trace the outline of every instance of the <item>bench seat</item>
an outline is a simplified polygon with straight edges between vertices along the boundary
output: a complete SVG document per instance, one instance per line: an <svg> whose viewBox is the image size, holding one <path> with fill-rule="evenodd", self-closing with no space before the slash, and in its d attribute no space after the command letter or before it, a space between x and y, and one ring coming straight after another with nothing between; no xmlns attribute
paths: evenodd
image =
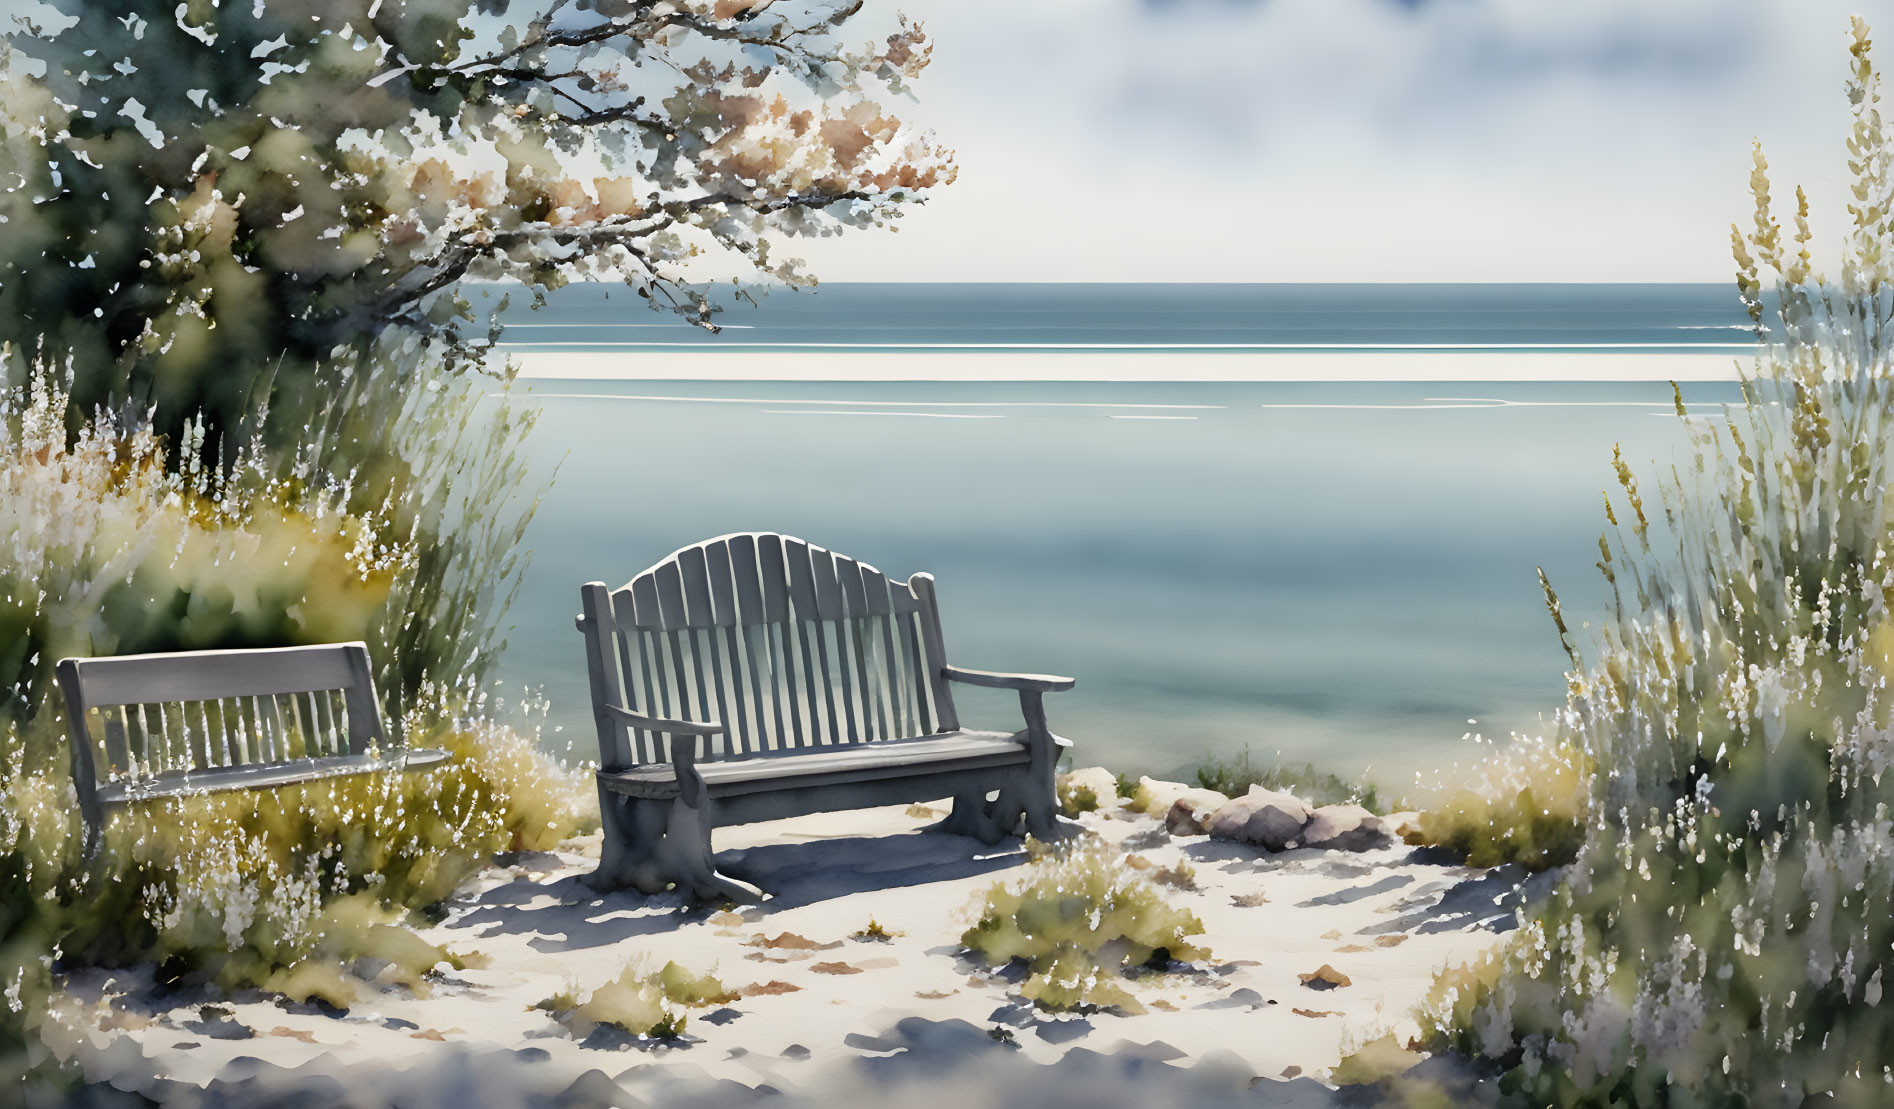
<svg viewBox="0 0 1894 1109"><path fill-rule="evenodd" d="M809 788L896 777L930 776L956 770L1028 764L1032 754L1021 733L958 730L927 737L811 749L792 749L742 758L698 763L696 768L713 798L802 787ZM614 792L638 798L672 798L680 795L673 764L649 764L598 775L602 786Z"/></svg>
<svg viewBox="0 0 1894 1109"><path fill-rule="evenodd" d="M97 791L99 805L116 805L148 800L248 789L266 789L308 781L386 771L417 770L448 761L445 750L415 749L388 756L351 755L167 772L140 779L126 779L99 784Z"/></svg>

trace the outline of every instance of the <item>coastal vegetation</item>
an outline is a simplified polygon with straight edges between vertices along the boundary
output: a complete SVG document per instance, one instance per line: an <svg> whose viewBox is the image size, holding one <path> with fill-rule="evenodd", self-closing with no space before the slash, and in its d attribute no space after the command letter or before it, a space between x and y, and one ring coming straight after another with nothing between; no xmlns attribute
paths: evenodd
<svg viewBox="0 0 1894 1109"><path fill-rule="evenodd" d="M1291 793L1312 805L1359 804L1373 812L1384 812L1376 784L1371 781L1352 782L1309 763L1285 763L1280 756L1268 763L1260 761L1246 745L1239 754L1229 757L1204 759L1194 770L1196 785L1230 797L1242 796L1257 784L1270 791Z"/></svg>
<svg viewBox="0 0 1894 1109"><path fill-rule="evenodd" d="M1751 227L1731 230L1740 290L1760 343L1740 404L1709 420L1680 411L1692 445L1683 464L1642 479L1621 460L1599 547L1610 612L1586 652L1559 623L1574 665L1559 730L1586 776L1583 845L1556 893L1524 912L1516 938L1492 960L1440 976L1430 1008L1427 1047L1454 1051L1499 1074L1488 1090L1504 1105L1878 1105L1887 1103L1894 1024L1884 1000L1894 939L1890 677L1894 675L1894 623L1886 598L1894 583L1894 363L1894 228L1890 227L1894 156L1865 22L1855 20L1851 47L1848 234L1836 276L1814 271L1806 198L1779 219L1761 149L1755 155Z"/></svg>
<svg viewBox="0 0 1894 1109"><path fill-rule="evenodd" d="M652 972L632 962L619 975L581 997L577 987L545 999L537 1005L577 1035L588 1036L601 1025L611 1026L629 1035L671 1040L684 1034L689 1016L682 1010L735 1000L736 996L713 973L697 974L673 961Z"/></svg>
<svg viewBox="0 0 1894 1109"><path fill-rule="evenodd" d="M1571 863L1583 844L1592 770L1582 749L1561 737L1516 736L1470 767L1453 766L1423 779L1416 791L1421 796L1417 833L1409 841L1446 848L1464 857L1469 866L1489 867L1514 862L1536 871Z"/></svg>
<svg viewBox="0 0 1894 1109"><path fill-rule="evenodd" d="M1142 1009L1124 979L1125 970L1150 964L1201 959L1209 953L1189 940L1205 930L1195 914L1169 904L1166 893L1147 870L1136 868L1105 844L1078 842L1048 847L1035 844L1029 872L1014 884L997 883L983 895L976 923L963 934L961 943L993 967L1020 960L1029 968L1020 994L1046 1010L1115 1007L1133 1012Z"/></svg>
<svg viewBox="0 0 1894 1109"><path fill-rule="evenodd" d="M576 279L625 282L646 302L709 328L738 278L811 285L785 240L883 224L954 173L951 155L883 106L926 67L930 44L918 25L899 20L861 48L859 6L537 5L419 4L242 5L130 3L105 16L85 0L56 0L0 36L0 616L0 1076L9 1084L43 1061L33 1033L55 974L76 964L155 963L164 982L263 989L346 1008L365 972L423 992L431 972L472 956L424 944L402 922L428 913L495 852L545 848L597 820L580 780L538 750L532 721L488 692L535 500L518 452L532 418L509 398L512 370L495 352L498 314L477 312L464 280L509 280L537 294ZM367 641L388 723L411 745L445 747L452 761L425 771L136 805L114 818L96 865L81 860L54 666L64 656L347 641Z"/></svg>

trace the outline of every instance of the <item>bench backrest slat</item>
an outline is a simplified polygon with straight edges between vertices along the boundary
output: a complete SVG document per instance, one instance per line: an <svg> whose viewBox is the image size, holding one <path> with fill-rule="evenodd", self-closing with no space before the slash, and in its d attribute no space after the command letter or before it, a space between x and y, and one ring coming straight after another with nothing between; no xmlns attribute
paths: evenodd
<svg viewBox="0 0 1894 1109"><path fill-rule="evenodd" d="M580 627L585 633L595 700L657 717L721 720L727 731L701 757L718 758L932 734L957 727L957 717L940 671L945 662L929 576L892 581L874 567L795 538L763 532L725 536L681 549L614 591L597 582L584 587ZM627 728L600 712L601 761L610 767L669 760L668 737Z"/></svg>
<svg viewBox="0 0 1894 1109"><path fill-rule="evenodd" d="M72 733L75 778L89 790L104 780L141 780L157 775L366 752L386 738L366 647L361 642L288 648L190 652L62 659L58 671ZM94 720L101 742L94 747Z"/></svg>
<svg viewBox="0 0 1894 1109"><path fill-rule="evenodd" d="M165 703L214 700L244 696L350 688L356 677L343 648L324 647L146 654L73 660L90 706Z"/></svg>

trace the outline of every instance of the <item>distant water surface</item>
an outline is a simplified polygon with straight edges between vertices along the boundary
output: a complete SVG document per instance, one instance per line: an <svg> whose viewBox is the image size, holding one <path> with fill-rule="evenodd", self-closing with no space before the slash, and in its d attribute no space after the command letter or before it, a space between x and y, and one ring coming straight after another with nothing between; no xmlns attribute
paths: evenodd
<svg viewBox="0 0 1894 1109"><path fill-rule="evenodd" d="M616 586L679 546L733 530L792 533L902 576L925 569L938 577L950 658L964 666L1073 674L1078 690L1050 699L1053 728L1077 741L1080 761L1155 772L1248 747L1400 784L1419 770L1469 755L1463 735L1535 731L1562 696L1564 663L1533 570L1545 566L1576 625L1601 602L1595 555L1614 442L1635 462L1671 460L1684 437L1666 385L1527 382L1504 384L1005 384L534 381L526 396L542 410L530 453L540 481L554 474L527 539L534 551L499 676L511 686L536 685L550 698L553 745L595 756L580 640L572 625L579 583L599 579ZM974 725L1017 727L1013 699L966 691ZM1695 415L1714 420L1735 386L1685 385Z"/></svg>
<svg viewBox="0 0 1894 1109"><path fill-rule="evenodd" d="M624 285L581 284L559 289L535 312L528 296L513 294L505 342L520 352L833 352L1334 351L1493 350L1642 353L1747 351L1747 322L1729 285L1497 285L969 284L825 285L813 292L776 292L752 304L736 301L716 318L724 330L714 335L676 317L657 313Z"/></svg>

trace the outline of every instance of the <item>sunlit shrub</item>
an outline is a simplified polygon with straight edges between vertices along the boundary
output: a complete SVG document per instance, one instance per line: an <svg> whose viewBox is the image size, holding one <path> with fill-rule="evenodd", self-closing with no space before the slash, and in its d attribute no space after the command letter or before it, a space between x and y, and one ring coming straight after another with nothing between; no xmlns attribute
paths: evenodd
<svg viewBox="0 0 1894 1109"><path fill-rule="evenodd" d="M1419 783L1420 833L1409 841L1442 846L1465 856L1469 865L1487 867L1515 861L1533 870L1563 865L1575 859L1583 842L1590 772L1582 752L1574 745L1556 740L1518 736L1469 770L1447 770Z"/></svg>
<svg viewBox="0 0 1894 1109"><path fill-rule="evenodd" d="M483 399L482 388L410 353L360 359L305 440L286 454L253 440L218 466L205 466L195 451L202 427L186 427L187 443L171 443L138 417L95 412L70 431L66 372L0 344L0 367L13 386L0 392L0 720L18 725L32 764L50 757L63 740L52 671L59 657L366 640L388 716L402 720L411 705L477 684L500 646L500 618L518 583L524 555L519 542L532 508L520 496L524 470L516 450L531 421L509 404Z"/></svg>
<svg viewBox="0 0 1894 1109"><path fill-rule="evenodd" d="M1657 480L1654 507L1623 460L1600 546L1611 611L1589 664L1566 635L1575 665L1561 730L1590 764L1585 847L1566 884L1526 915L1514 940L1487 965L1442 978L1429 1009L1433 1044L1498 1064L1503 1105L1886 1105L1894 1086L1894 1007L1881 1004L1894 951L1894 709L1886 693L1894 671L1893 585L1894 341L1885 330L1894 296L1894 243L1887 200L1894 147L1882 122L1865 24L1856 20L1850 93L1856 125L1848 147L1857 203L1838 282L1811 272L1806 205L1800 197L1789 244L1772 213L1763 158L1756 154L1754 230L1734 233L1742 295L1765 345L1727 424L1689 418L1694 457ZM1762 272L1773 271L1781 316L1773 319L1762 299Z"/></svg>
<svg viewBox="0 0 1894 1109"><path fill-rule="evenodd" d="M489 502L513 476L503 460L457 474L471 492L442 496L459 435L439 422L472 420L479 397L408 382L437 405L412 404L388 368L360 367L363 386L383 403L371 418L338 409L289 460L250 452L210 470L135 418L100 413L71 432L61 373L42 365L21 388L0 395L0 996L0 1071L13 1066L60 963L158 963L160 978L263 988L346 1007L365 976L425 991L428 970L457 957L418 939L403 918L438 904L495 851L546 848L594 820L586 789L536 747L533 734L498 723L477 686L518 558L485 559L518 519ZM51 671L59 656L355 639L370 643L389 717L412 745L445 747L453 759L423 772L362 775L282 788L149 802L114 811L97 865L82 864L63 713ZM401 482L364 483L348 459L361 419L412 419L384 443L434 433L436 441L414 445ZM505 446L516 425L502 413L484 428ZM395 498L360 503L370 485ZM463 521L489 509L498 522Z"/></svg>
<svg viewBox="0 0 1894 1109"><path fill-rule="evenodd" d="M1096 811L1099 807L1099 798L1091 787L1080 784L1067 785L1061 784L1058 788L1058 797L1062 813L1069 818L1076 818L1084 813Z"/></svg>
<svg viewBox="0 0 1894 1109"><path fill-rule="evenodd" d="M1085 1006L1118 1007L1137 1012L1137 1003L1121 981L1125 969L1166 960L1189 961L1207 957L1207 950L1189 943L1189 937L1203 934L1203 925L1192 912L1169 905L1160 887L1103 844L1089 844L1042 851L1017 885L996 884L983 895L977 923L963 934L960 942L994 966L1022 959L1031 970L1020 992L1045 1009L1060 1010Z"/></svg>
<svg viewBox="0 0 1894 1109"><path fill-rule="evenodd" d="M538 1007L582 1037L601 1025L613 1026L629 1034L660 1039L681 1036L688 1022L680 1007L697 1007L729 1001L737 997L712 973L697 974L673 961L653 973L633 961L616 977L581 997L578 986L538 1002Z"/></svg>

